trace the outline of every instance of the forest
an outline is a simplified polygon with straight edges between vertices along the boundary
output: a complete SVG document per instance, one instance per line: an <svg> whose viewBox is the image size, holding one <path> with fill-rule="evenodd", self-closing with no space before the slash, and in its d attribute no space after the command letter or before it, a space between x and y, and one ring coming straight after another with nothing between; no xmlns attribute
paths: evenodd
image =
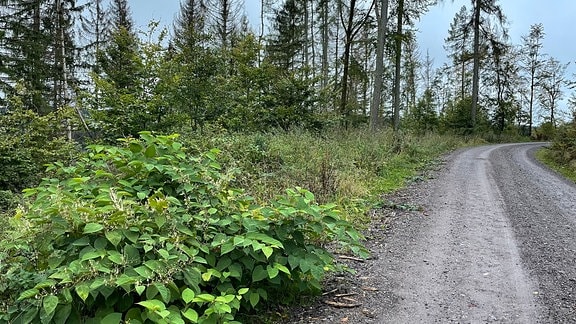
<svg viewBox="0 0 576 324"><path fill-rule="evenodd" d="M434 166L439 156L457 147L495 142L540 140L553 141L546 160L576 171L576 97L574 76L567 75L568 64L547 54L543 45L546 34L543 24L528 25L520 44L509 43L506 16L497 0L473 0L453 17L444 44L449 60L440 67L418 46L416 23L438 0L305 0L261 1L260 22L250 22L242 14L243 0L183 0L173 24L165 29L153 20L144 31L136 29L128 0L1 0L0 7L0 215L7 220L0 230L0 323L213 323L266 322L281 303L298 303L301 297L320 293L325 273L345 271L326 246L356 257L368 257L362 242L369 211L383 204L381 196L421 178L420 171Z"/></svg>

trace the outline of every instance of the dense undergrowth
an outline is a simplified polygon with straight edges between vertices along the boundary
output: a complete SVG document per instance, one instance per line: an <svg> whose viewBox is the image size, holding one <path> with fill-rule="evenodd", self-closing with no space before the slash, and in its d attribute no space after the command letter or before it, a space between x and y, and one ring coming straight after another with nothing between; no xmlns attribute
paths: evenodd
<svg viewBox="0 0 576 324"><path fill-rule="evenodd" d="M576 182L576 123L573 122L562 126L558 129L554 138L549 148L540 149L537 153L537 157L539 160L566 177Z"/></svg>
<svg viewBox="0 0 576 324"><path fill-rule="evenodd" d="M27 190L6 212L10 224L0 230L0 321L19 323L84 322L119 323L123 320L133 323L211 323L234 322L280 301L293 302L301 296L317 293L326 271L342 271L324 245L331 242L338 243L340 251L365 256L358 230L367 224L366 211L376 203L381 194L400 188L447 151L466 144L460 137L434 135L416 136L386 132L336 132L322 135L300 132L242 135L213 131L180 136L155 136L144 132L141 139L124 139L116 146L93 145L71 164L55 163L50 166L43 181L38 186Z"/></svg>
<svg viewBox="0 0 576 324"><path fill-rule="evenodd" d="M234 180L237 186L245 189L253 196L261 200L269 199L291 187L300 186L313 192L320 203L335 202L346 212L346 217L356 225L366 224L365 213L378 199L381 194L393 191L402 187L422 170L435 162L439 156L457 147L486 142L478 137L465 138L457 136L432 134L420 136L409 134L395 135L390 131L374 133L358 130L349 132L337 132L320 135L304 132L258 134L231 134L223 135L216 133L198 135L190 134L184 137L195 146L205 150L216 146L222 151L220 157L223 165L241 170Z"/></svg>

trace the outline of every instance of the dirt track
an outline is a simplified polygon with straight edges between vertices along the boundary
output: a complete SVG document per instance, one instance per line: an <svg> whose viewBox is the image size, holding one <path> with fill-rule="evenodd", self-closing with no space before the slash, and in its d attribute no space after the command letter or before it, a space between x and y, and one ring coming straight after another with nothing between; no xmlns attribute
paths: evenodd
<svg viewBox="0 0 576 324"><path fill-rule="evenodd" d="M357 275L332 279L321 301L301 310L289 323L576 323L576 187L539 164L531 157L531 153L543 144L509 144L480 147L459 151L451 155L441 169L431 174L433 179L419 183L391 198L399 207L413 205L420 206L418 212L387 208L375 214L373 226L367 231L368 245L375 259L363 263L352 262L351 266L358 270ZM349 310L327 305L327 301L362 304ZM337 295L350 294L344 299Z"/></svg>

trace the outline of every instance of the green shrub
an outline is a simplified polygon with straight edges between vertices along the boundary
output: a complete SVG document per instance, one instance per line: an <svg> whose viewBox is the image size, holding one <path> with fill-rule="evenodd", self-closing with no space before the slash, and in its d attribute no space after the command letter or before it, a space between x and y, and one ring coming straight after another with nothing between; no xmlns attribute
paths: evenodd
<svg viewBox="0 0 576 324"><path fill-rule="evenodd" d="M552 154L552 158L558 163L574 168L574 165L576 165L576 123L570 123L569 124L563 125L556 131L556 135L550 147Z"/></svg>
<svg viewBox="0 0 576 324"><path fill-rule="evenodd" d="M0 244L0 320L24 323L80 323L233 323L238 313L254 312L265 300L276 302L300 295L320 291L320 283L326 271L339 270L330 253L320 246L326 242L337 241L343 248L365 257L366 251L359 243L360 235L346 222L341 219L335 205L317 205L311 192L299 188L287 190L286 194L265 205L257 205L252 198L229 186L233 173L223 173L213 150L195 157L189 156L174 136L153 136L149 133L141 133L141 139L125 139L123 147L91 146L86 157L69 167L57 163L50 166L58 178L45 179L38 187L24 191L30 202L10 219L10 226Z"/></svg>

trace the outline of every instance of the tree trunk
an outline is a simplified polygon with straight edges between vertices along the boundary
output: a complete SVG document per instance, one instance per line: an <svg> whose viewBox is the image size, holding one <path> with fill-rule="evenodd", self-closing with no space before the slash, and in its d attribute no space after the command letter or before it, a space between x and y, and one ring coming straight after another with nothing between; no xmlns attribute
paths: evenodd
<svg viewBox="0 0 576 324"><path fill-rule="evenodd" d="M386 31L388 20L388 8L389 0L381 0L380 11L380 16L378 20L378 36L376 54L376 68L374 78L374 87L370 110L370 130L376 131L380 125L379 116L379 112L381 104L384 67L384 53L386 37Z"/></svg>
<svg viewBox="0 0 576 324"><path fill-rule="evenodd" d="M533 122L533 107L534 103L535 83L535 72L536 72L534 68L532 68L531 71L531 85L530 90L529 111L529 127L528 134L530 138L532 134Z"/></svg>
<svg viewBox="0 0 576 324"><path fill-rule="evenodd" d="M344 52L343 63L343 72L341 82L340 112L342 120L342 125L346 128L348 127L349 111L347 106L348 96L348 85L349 65L351 48L353 36L353 32L354 26L353 27L356 0L351 0L347 24L344 28L345 36Z"/></svg>
<svg viewBox="0 0 576 324"><path fill-rule="evenodd" d="M476 126L476 122L477 106L479 98L479 80L480 58L480 21L481 7L480 0L476 0L474 10L474 17L473 26L474 30L473 57L473 74L472 97L471 110L470 114L471 124L472 129L474 132Z"/></svg>
<svg viewBox="0 0 576 324"><path fill-rule="evenodd" d="M400 77L401 69L402 47L402 41L404 5L404 0L399 0L397 9L398 13L397 20L397 24L395 44L396 49L395 58L395 71L394 94L394 98L393 113L394 117L393 126L395 132L400 129L400 87L401 75Z"/></svg>
<svg viewBox="0 0 576 324"><path fill-rule="evenodd" d="M326 89L328 85L329 71L329 61L328 63L329 49L328 47L329 43L329 27L328 0L323 0L321 4L321 11L322 31L321 29L322 55L321 69L322 71L322 88Z"/></svg>

